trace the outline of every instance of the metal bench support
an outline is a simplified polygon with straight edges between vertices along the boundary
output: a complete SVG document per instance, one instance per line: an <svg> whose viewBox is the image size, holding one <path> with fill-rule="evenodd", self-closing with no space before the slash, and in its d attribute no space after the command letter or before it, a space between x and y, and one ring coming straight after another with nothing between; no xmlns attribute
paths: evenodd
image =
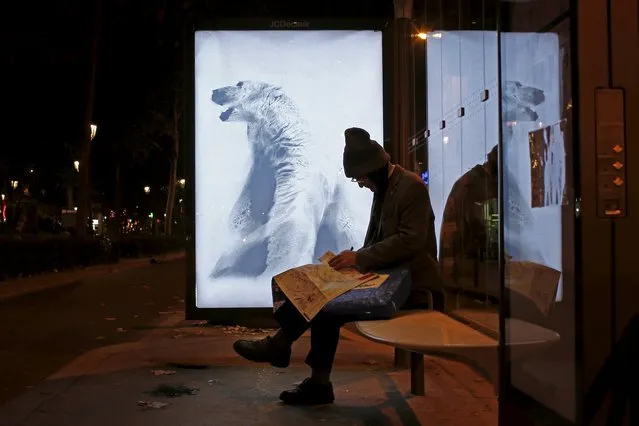
<svg viewBox="0 0 639 426"><path fill-rule="evenodd" d="M394 366L397 368L409 368L410 366L410 355L408 351L402 349L396 348L394 348Z"/></svg>
<svg viewBox="0 0 639 426"><path fill-rule="evenodd" d="M425 396L425 382L424 359L424 355L419 353L410 352L410 361L411 383L411 394L418 396Z"/></svg>
<svg viewBox="0 0 639 426"><path fill-rule="evenodd" d="M394 349L395 357L395 368L406 368L410 367L411 385L411 394L418 396L425 396L425 382L424 359L424 354L412 352L402 349L396 348Z"/></svg>

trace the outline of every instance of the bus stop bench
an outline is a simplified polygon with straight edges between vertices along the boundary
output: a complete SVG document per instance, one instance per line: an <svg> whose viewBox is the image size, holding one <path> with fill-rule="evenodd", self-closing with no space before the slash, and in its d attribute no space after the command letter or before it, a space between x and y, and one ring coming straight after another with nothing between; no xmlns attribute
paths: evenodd
<svg viewBox="0 0 639 426"><path fill-rule="evenodd" d="M452 311L450 315L437 311L422 310L418 311L402 311L389 320L359 321L355 323L358 332L366 338L373 341L407 351L410 355L411 394L425 396L424 355L429 355L450 358L466 363L487 375L492 384L496 395L498 394L499 378L498 353L499 343L498 334L487 333L485 330L492 328L498 323L498 313L468 310ZM509 346L511 359L521 359L532 351L559 341L559 335L555 332L530 323L515 319L506 319L507 346Z"/></svg>

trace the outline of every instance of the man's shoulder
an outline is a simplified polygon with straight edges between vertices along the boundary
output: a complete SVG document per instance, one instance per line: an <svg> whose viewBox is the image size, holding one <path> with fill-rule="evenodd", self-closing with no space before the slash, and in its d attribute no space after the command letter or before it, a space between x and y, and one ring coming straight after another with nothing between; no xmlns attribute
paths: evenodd
<svg viewBox="0 0 639 426"><path fill-rule="evenodd" d="M396 196L399 204L406 205L422 202L430 206L430 197L428 189L426 185L419 175L410 171L403 169L400 169L401 177L397 185Z"/></svg>
<svg viewBox="0 0 639 426"><path fill-rule="evenodd" d="M415 173L402 168L399 173L402 173L402 178L399 183L399 187L400 186L408 190L413 190L420 191L424 190L427 191L427 187L426 185L419 175Z"/></svg>

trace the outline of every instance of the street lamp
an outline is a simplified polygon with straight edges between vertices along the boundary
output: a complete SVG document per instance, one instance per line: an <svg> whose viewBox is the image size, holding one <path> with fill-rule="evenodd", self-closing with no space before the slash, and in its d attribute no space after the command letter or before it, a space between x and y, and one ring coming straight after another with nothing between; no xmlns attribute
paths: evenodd
<svg viewBox="0 0 639 426"><path fill-rule="evenodd" d="M442 33L431 33L423 32L423 31L418 33L413 35L413 36L422 40L426 40L429 38L438 38L438 39L442 38Z"/></svg>
<svg viewBox="0 0 639 426"><path fill-rule="evenodd" d="M149 194L151 189L150 188L149 186L145 186L144 188L144 192L147 194Z"/></svg>
<svg viewBox="0 0 639 426"><path fill-rule="evenodd" d="M12 180L10 183L12 188L15 189L17 189L18 185L19 184L17 180Z"/></svg>
<svg viewBox="0 0 639 426"><path fill-rule="evenodd" d="M179 180L178 183L181 188L184 188L185 186L186 180L183 178Z"/></svg>
<svg viewBox="0 0 639 426"><path fill-rule="evenodd" d="M79 170L80 162L76 160L76 161L73 162L75 170L78 172L79 172Z"/></svg>
<svg viewBox="0 0 639 426"><path fill-rule="evenodd" d="M93 124L90 124L90 140L92 141L94 138L97 132L97 125Z"/></svg>

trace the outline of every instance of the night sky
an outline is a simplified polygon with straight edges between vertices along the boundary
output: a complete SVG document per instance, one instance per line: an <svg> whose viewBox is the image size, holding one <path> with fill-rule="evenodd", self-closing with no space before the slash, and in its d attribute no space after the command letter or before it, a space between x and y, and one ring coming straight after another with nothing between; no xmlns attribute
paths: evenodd
<svg viewBox="0 0 639 426"><path fill-rule="evenodd" d="M229 18L256 17L295 18L376 18L393 16L392 1L334 0L313 4L280 0L271 1L155 0L102 0L95 98L93 120L100 128L92 144L92 174L93 198L108 205L113 203L115 162L121 161L124 204L134 203L144 185L165 185L168 175L167 138L161 136L162 122L156 115L168 114L173 88L181 88L182 54L182 34L189 16ZM61 201L63 190L74 174L73 160L77 159L81 140L89 77L94 0L55 0L57 1L10 2L3 12L1 42L5 113L5 128L0 151L0 187L34 169L32 177L48 188L49 202ZM182 157L179 175L184 175L185 162Z"/></svg>

